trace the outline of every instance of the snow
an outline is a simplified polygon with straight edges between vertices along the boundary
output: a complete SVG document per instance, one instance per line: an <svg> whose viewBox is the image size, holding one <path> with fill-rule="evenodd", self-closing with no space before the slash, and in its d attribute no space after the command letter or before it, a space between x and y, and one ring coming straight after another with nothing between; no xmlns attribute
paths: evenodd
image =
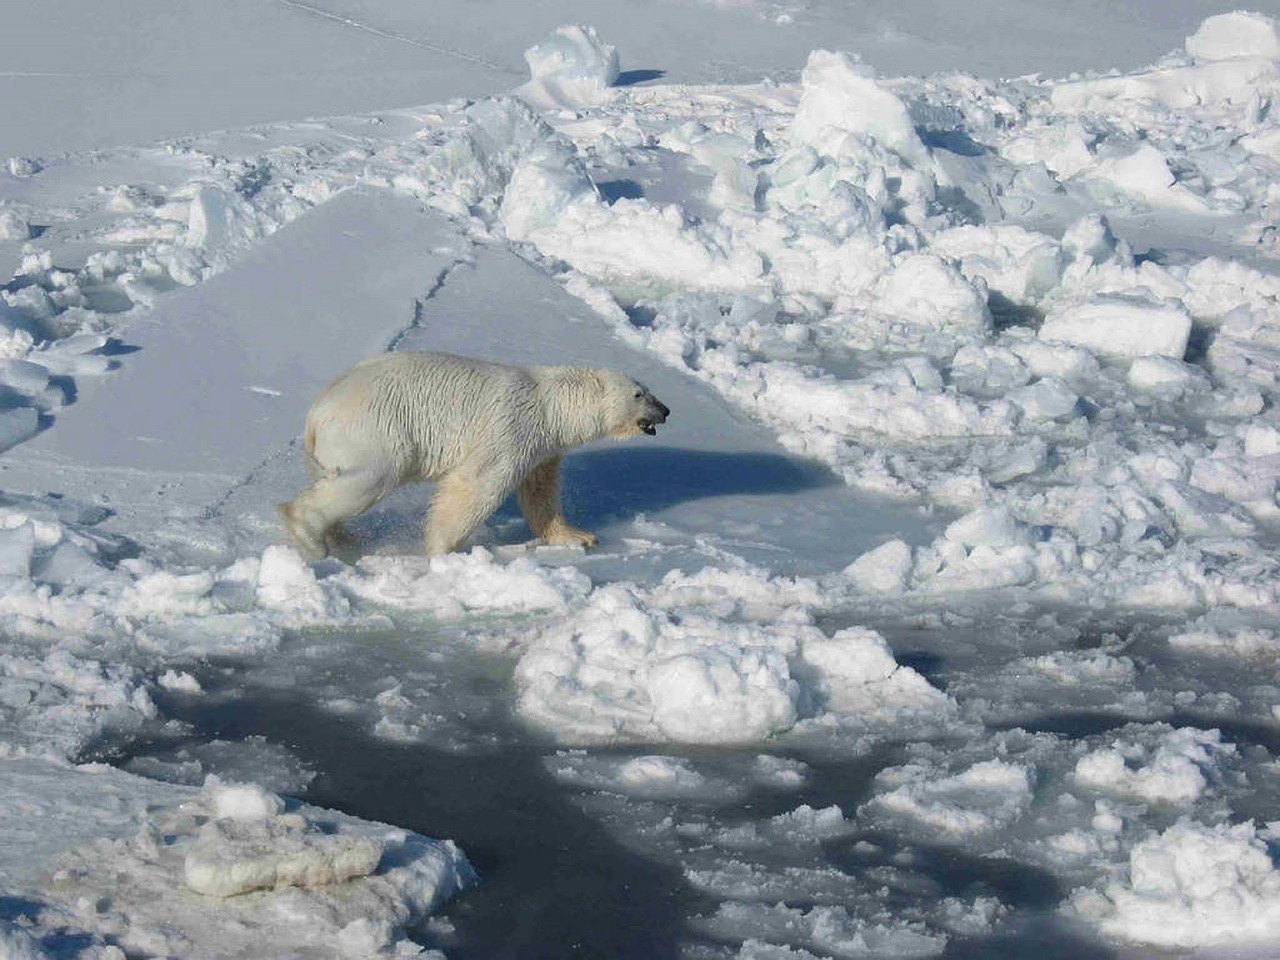
<svg viewBox="0 0 1280 960"><path fill-rule="evenodd" d="M284 813L283 801L249 785L224 784L211 777L202 791L174 787L150 791L150 805L137 804L136 779L120 773L22 764L12 767L12 788L97 791L104 799L79 811L86 820L71 836L96 828L106 835L71 847L54 859L40 891L41 909L60 924L76 924L100 944L111 942L133 952L186 953L216 943L226 953L249 950L269 953L302 947L318 956L344 956L354 951L380 952L411 945L403 936L406 927L475 877L469 865L454 846L388 827L302 807ZM302 887L297 893L276 901L242 894L263 887ZM336 895L326 891L345 880L345 887Z"/></svg>
<svg viewBox="0 0 1280 960"><path fill-rule="evenodd" d="M1186 52L1199 61L1226 60L1254 56L1280 60L1280 37L1277 33L1277 22L1269 17L1244 11L1207 17L1195 32L1187 38L1185 45Z"/></svg>
<svg viewBox="0 0 1280 960"><path fill-rule="evenodd" d="M0 952L16 956L448 955L506 952L719 957L1003 955L1098 938L1126 949L1275 951L1280 935L1273 828L1280 582L1274 527L1280 516L1280 284L1277 280L1278 11L1167 4L1122 10L990 3L964 19L913 3L597 4L589 26L563 3L439 16L401 0L288 3L264 11L178 3L143 26L81 4L17 19L0 43L0 272L0 894ZM674 411L661 440L590 447L565 461L566 514L601 534L593 552L539 545L509 503L458 554L422 558L418 532L428 492L406 487L352 523L338 555L311 566L282 538L274 508L304 483L296 436L308 403L336 372L380 349L443 349L517 363L569 362L616 368L644 380ZM572 885L607 871L629 890L622 905ZM259 62L230 62L230 37L250 37ZM463 851L475 847L494 870L478 883ZM573 869L560 871L541 845L551 833Z"/></svg>
<svg viewBox="0 0 1280 960"><path fill-rule="evenodd" d="M1193 321L1185 311L1149 301L1143 298L1116 296L1098 299L1049 313L1038 333L1043 340L1082 346L1104 356L1119 357L1160 356L1180 361L1184 357Z"/></svg>
<svg viewBox="0 0 1280 960"><path fill-rule="evenodd" d="M1075 908L1116 938L1178 949L1208 945L1260 945L1274 940L1280 903L1280 878L1266 847L1252 823L1209 827L1184 818L1163 832L1136 845L1129 858L1129 877L1108 885L1102 892L1078 892Z"/></svg>
<svg viewBox="0 0 1280 960"><path fill-rule="evenodd" d="M822 155L838 158L847 149L843 141L851 135L861 135L877 140L915 166L928 163L928 155L914 128L905 105L893 93L882 88L876 81L874 73L845 54L823 50L811 52L802 74L800 99L789 131L792 141L811 146Z"/></svg>
<svg viewBox="0 0 1280 960"><path fill-rule="evenodd" d="M620 74L618 53L613 45L602 42L592 26L561 26L546 40L528 49L524 54L531 76L530 82L519 90L520 96L541 107L601 104L608 99L608 88L616 82Z"/></svg>

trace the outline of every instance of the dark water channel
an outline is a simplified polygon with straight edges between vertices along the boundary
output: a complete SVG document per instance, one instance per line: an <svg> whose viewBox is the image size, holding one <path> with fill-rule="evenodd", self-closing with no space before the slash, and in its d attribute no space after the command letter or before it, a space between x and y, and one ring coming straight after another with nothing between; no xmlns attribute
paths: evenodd
<svg viewBox="0 0 1280 960"><path fill-rule="evenodd" d="M316 776L303 795L309 803L457 842L481 876L483 883L446 905L424 937L454 960L492 960L573 957L665 960L680 957L679 942L687 915L715 904L687 886L679 868L665 866L628 851L571 801L571 794L555 782L541 761L545 749L527 741L457 753L371 737L364 722L320 710L302 697L275 692L226 700L182 698L164 705L166 715L193 725L195 739L237 741L256 735L287 746ZM141 744L134 757L146 754Z"/></svg>

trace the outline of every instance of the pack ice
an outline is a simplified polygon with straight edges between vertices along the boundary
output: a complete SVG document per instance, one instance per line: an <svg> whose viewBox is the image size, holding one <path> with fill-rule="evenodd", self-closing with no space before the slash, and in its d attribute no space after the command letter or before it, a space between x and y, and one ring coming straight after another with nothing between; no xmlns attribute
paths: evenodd
<svg viewBox="0 0 1280 960"><path fill-rule="evenodd" d="M1276 798L1279 415L1280 285L1278 278L1280 32L1267 15L1215 15L1149 68L1065 77L885 76L847 51L815 50L787 76L748 84L619 86L619 51L589 26L563 26L525 54L531 79L507 95L9 163L0 180L0 259L14 274L0 290L0 709L0 879L16 905L0 911L0 949L16 956L235 956L305 947L316 956L415 955L429 915L477 880L456 843L302 804L307 766L282 743L244 740L133 758L130 773L98 764L192 734L167 711L214 697L211 687L296 692L375 740L480 755L496 743L538 743L550 785L627 848L670 868L689 891L681 955L736 958L1009 955L1053 942L1067 952L1237 950L1266 957L1280 944L1280 891L1268 814ZM585 451L579 469L616 485L614 505L582 495L605 533L599 554L531 546L515 512L499 512L466 553L420 558L407 493L356 527L357 549L312 567L280 539L271 508L300 483L293 433L325 374L384 347L520 353L510 361L573 359L634 370L678 396L668 447ZM183 383L200 383L203 414L166 431L162 405L185 403Z"/></svg>

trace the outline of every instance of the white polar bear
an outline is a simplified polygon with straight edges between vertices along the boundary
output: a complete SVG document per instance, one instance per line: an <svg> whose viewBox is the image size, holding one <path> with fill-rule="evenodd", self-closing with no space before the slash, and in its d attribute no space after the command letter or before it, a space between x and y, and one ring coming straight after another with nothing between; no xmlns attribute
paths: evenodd
<svg viewBox="0 0 1280 960"><path fill-rule="evenodd" d="M515 489L519 505L535 536L550 544L595 545L596 536L567 524L561 509L558 472L563 451L600 438L653 434L671 412L640 383L611 371L559 366L523 368L439 353L387 353L360 362L325 389L308 412L303 445L313 483L294 500L279 507L285 524L308 560L326 556L342 521L361 514L405 481L437 480L424 531L427 555L454 551Z"/></svg>

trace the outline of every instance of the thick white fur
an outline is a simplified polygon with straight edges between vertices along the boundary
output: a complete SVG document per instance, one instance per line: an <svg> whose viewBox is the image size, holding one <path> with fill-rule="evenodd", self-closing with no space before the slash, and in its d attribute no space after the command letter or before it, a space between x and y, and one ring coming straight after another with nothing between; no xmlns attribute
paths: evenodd
<svg viewBox="0 0 1280 960"><path fill-rule="evenodd" d="M405 481L437 480L424 531L427 555L455 550L516 488L518 502L535 535L549 543L595 545L595 535L568 525L561 510L558 471L563 451L606 436L626 437L641 433L639 419L653 414L655 399L637 382L614 372L571 367L516 367L443 353L388 353L362 361L330 385L313 404L307 417L304 445L313 482L301 495L279 508L288 530L309 560L325 556L343 520L362 513Z"/></svg>

